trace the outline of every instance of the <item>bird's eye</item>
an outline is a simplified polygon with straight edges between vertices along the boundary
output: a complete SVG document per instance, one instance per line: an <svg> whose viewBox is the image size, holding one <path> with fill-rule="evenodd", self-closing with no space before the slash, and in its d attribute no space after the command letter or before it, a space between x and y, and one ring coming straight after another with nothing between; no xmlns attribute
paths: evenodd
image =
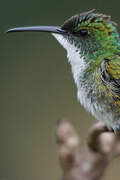
<svg viewBox="0 0 120 180"><path fill-rule="evenodd" d="M85 37L89 35L90 34L89 30L85 29L80 29L79 31L75 32L73 32L74 35L79 36Z"/></svg>

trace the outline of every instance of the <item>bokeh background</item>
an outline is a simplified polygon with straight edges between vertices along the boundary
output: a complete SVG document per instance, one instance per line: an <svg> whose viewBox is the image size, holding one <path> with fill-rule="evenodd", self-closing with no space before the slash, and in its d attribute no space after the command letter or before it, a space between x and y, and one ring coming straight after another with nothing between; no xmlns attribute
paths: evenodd
<svg viewBox="0 0 120 180"><path fill-rule="evenodd" d="M65 51L50 34L40 33L19 33L5 34L4 32L7 28L19 26L36 25L60 25L69 17L74 14L95 8L100 12L112 15L114 20L120 25L120 1L91 0L63 0L59 1L55 0L6 0L0 2L0 180L59 180L61 177L61 170L58 161L58 155L54 132L56 121L59 117L65 117L74 124L81 138L81 144L84 144L89 126L95 121L79 104L76 97L76 88L74 84L69 64L68 64ZM108 180L119 179L120 175L120 159L113 162L106 174L105 179Z"/></svg>

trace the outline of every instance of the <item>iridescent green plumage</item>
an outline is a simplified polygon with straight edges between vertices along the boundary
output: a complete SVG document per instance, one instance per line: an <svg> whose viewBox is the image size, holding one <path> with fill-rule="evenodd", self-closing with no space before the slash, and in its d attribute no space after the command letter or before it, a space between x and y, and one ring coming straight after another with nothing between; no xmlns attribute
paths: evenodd
<svg viewBox="0 0 120 180"><path fill-rule="evenodd" d="M68 30L71 34L75 35L77 35L72 37L78 47L81 46L82 49L85 54L87 53L92 58L94 58L94 56L98 56L102 54L107 51L112 51L120 49L120 44L119 34L117 31L115 26L117 25L115 22L111 21L111 17L106 15L94 13L94 10L93 10L77 15L76 15L67 20L62 26L63 29ZM86 38L82 37L77 34L81 29L87 29L90 33Z"/></svg>

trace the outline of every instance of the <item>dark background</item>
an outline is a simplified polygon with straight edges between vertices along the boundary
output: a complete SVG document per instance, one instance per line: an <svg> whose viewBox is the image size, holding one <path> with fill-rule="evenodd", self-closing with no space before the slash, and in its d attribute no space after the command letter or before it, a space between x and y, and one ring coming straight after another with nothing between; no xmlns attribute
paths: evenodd
<svg viewBox="0 0 120 180"><path fill-rule="evenodd" d="M100 12L112 15L113 19L119 24L120 14L120 1L114 1L96 0L92 1L88 0L63 0L59 1L55 0L33 0L1 0L0 5L0 180L59 180L61 176L61 171L58 163L57 148L55 141L54 132L56 120L60 117L65 117L73 123L77 130L81 138L81 144L85 144L85 139L89 126L94 122L92 117L81 107L77 101L76 94L76 88L74 84L69 64L68 64L65 51L50 34L38 33L25 33L5 34L4 30L11 27L33 25L60 25L69 17L74 14L96 8L98 12ZM108 180L119 179L120 175L120 160L115 160L107 171L105 179Z"/></svg>

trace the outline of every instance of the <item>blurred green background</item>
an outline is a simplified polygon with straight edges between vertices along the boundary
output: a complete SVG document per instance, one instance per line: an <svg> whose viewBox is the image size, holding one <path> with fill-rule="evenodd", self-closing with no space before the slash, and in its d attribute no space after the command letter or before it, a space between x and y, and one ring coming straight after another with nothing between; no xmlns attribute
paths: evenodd
<svg viewBox="0 0 120 180"><path fill-rule="evenodd" d="M88 0L63 0L59 1L55 0L46 1L38 0L6 0L0 2L0 180L59 180L61 177L61 170L58 161L57 147L55 141L54 132L56 121L59 117L65 117L73 123L77 130L81 138L81 144L84 144L89 126L94 122L92 117L81 107L77 101L76 94L76 88L74 84L69 64L68 64L65 51L50 34L40 33L19 33L5 34L4 32L7 28L19 26L38 25L60 25L69 17L74 14L95 8L100 12L112 15L113 19L120 25L119 21L120 17L120 1L114 1L96 0L92 1ZM119 179L120 175L120 160L115 160L107 171L105 179L108 180Z"/></svg>

